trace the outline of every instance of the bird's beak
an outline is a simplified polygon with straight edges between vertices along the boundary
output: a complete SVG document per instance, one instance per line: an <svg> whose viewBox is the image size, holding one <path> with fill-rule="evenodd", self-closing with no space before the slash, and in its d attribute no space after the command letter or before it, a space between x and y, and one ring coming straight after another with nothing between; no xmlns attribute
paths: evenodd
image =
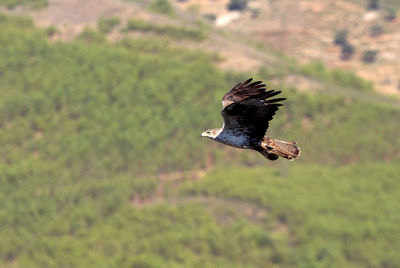
<svg viewBox="0 0 400 268"><path fill-rule="evenodd" d="M204 132L202 132L201 137L205 137L206 135L206 133Z"/></svg>

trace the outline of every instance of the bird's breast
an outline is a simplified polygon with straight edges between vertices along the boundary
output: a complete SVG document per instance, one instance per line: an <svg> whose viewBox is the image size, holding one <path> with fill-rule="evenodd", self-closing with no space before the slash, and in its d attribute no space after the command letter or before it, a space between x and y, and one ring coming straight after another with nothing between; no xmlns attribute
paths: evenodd
<svg viewBox="0 0 400 268"><path fill-rule="evenodd" d="M249 148L249 138L248 136L241 133L226 131L222 131L216 138L216 140L227 145L240 148Z"/></svg>

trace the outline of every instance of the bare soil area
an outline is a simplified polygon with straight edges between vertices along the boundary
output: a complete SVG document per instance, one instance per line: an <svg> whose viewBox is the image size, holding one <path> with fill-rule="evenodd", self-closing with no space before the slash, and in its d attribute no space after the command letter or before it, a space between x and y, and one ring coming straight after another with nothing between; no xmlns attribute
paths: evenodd
<svg viewBox="0 0 400 268"><path fill-rule="evenodd" d="M239 19L233 21L223 28L250 40L257 40L273 48L281 51L304 63L317 60L321 60L330 67L338 67L352 71L364 78L374 82L375 88L382 93L400 96L400 15L394 20L387 22L385 10L373 11L367 11L363 2L340 0L322 0L318 1L304 0L297 1L289 0L272 1L268 0L249 0L247 9L241 13ZM182 3L175 0L177 7L190 11L195 10L199 15L213 14L218 18L228 12L226 0L214 1L186 0ZM350 60L341 60L341 47L333 45L335 32L342 29L349 29L348 41L355 47L355 53ZM362 60L363 53L367 50L379 50L375 63L366 64ZM382 33L371 37L371 29L377 25L382 28Z"/></svg>

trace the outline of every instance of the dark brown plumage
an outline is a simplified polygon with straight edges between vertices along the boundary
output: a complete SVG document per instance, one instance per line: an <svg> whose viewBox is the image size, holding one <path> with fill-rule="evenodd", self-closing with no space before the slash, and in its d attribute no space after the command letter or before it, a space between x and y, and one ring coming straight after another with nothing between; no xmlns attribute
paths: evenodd
<svg viewBox="0 0 400 268"><path fill-rule="evenodd" d="M222 100L223 108L221 112L224 119L224 129L240 129L250 134L255 138L261 139L264 135L269 125L269 121L272 120L275 113L283 104L277 102L285 100L287 98L281 98L269 99L272 97L281 93L281 91L270 90L266 91L265 85L260 81L254 82L250 84L252 77L244 82L238 84L225 94Z"/></svg>

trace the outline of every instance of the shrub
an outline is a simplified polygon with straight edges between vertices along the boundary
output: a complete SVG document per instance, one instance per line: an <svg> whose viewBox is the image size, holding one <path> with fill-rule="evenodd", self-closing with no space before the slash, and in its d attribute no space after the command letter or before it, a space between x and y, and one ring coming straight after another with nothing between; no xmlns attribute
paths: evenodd
<svg viewBox="0 0 400 268"><path fill-rule="evenodd" d="M366 63L371 63L375 62L377 54L378 54L378 50L368 50L364 51L362 58L362 61Z"/></svg>
<svg viewBox="0 0 400 268"><path fill-rule="evenodd" d="M334 44L339 45L345 45L347 43L347 39L348 31L347 29L343 29L339 31L338 31L335 33Z"/></svg>
<svg viewBox="0 0 400 268"><path fill-rule="evenodd" d="M341 51L341 59L345 60L349 60L353 55L355 51L355 50L354 46L349 43L347 43L343 45Z"/></svg>
<svg viewBox="0 0 400 268"><path fill-rule="evenodd" d="M77 40L81 40L90 43L101 43L105 41L106 39L104 35L100 32L90 28L87 27L78 35Z"/></svg>
<svg viewBox="0 0 400 268"><path fill-rule="evenodd" d="M378 10L379 8L379 0L369 0L368 6L368 10Z"/></svg>
<svg viewBox="0 0 400 268"><path fill-rule="evenodd" d="M390 7L386 9L386 13L385 18L387 21L391 21L395 19L397 16L397 9L394 7Z"/></svg>
<svg viewBox="0 0 400 268"><path fill-rule="evenodd" d="M155 0L150 6L150 10L152 10L152 11L164 14L171 15L174 13L171 4L167 1L169 0Z"/></svg>
<svg viewBox="0 0 400 268"><path fill-rule="evenodd" d="M381 35L384 31L382 25L377 24L373 25L370 29L370 35L371 37L375 37Z"/></svg>
<svg viewBox="0 0 400 268"><path fill-rule="evenodd" d="M247 0L231 0L229 4L228 5L228 9L231 10L240 10L238 11L244 10L247 6Z"/></svg>
<svg viewBox="0 0 400 268"><path fill-rule="evenodd" d="M215 21L217 17L214 13L208 13L204 15L205 18L211 21Z"/></svg>
<svg viewBox="0 0 400 268"><path fill-rule="evenodd" d="M131 31L135 30L147 32L153 32L157 34L163 35L167 35L175 39L180 39L185 38L199 40L203 40L205 37L204 32L198 29L194 29L185 27L180 27L169 25L161 25L153 24L149 22L143 20L137 19L133 19L128 21L127 26L121 31Z"/></svg>
<svg viewBox="0 0 400 268"><path fill-rule="evenodd" d="M143 31L150 31L156 27L157 26L153 25L146 21L138 19L132 19L128 21L126 27L121 31L132 31L136 30Z"/></svg>
<svg viewBox="0 0 400 268"><path fill-rule="evenodd" d="M46 29L46 33L48 37L52 37L58 32L57 28L53 25L51 26L50 26Z"/></svg>
<svg viewBox="0 0 400 268"><path fill-rule="evenodd" d="M101 17L98 22L98 28L100 32L104 33L108 33L112 31L120 22L120 19L117 17L111 17L107 18Z"/></svg>

